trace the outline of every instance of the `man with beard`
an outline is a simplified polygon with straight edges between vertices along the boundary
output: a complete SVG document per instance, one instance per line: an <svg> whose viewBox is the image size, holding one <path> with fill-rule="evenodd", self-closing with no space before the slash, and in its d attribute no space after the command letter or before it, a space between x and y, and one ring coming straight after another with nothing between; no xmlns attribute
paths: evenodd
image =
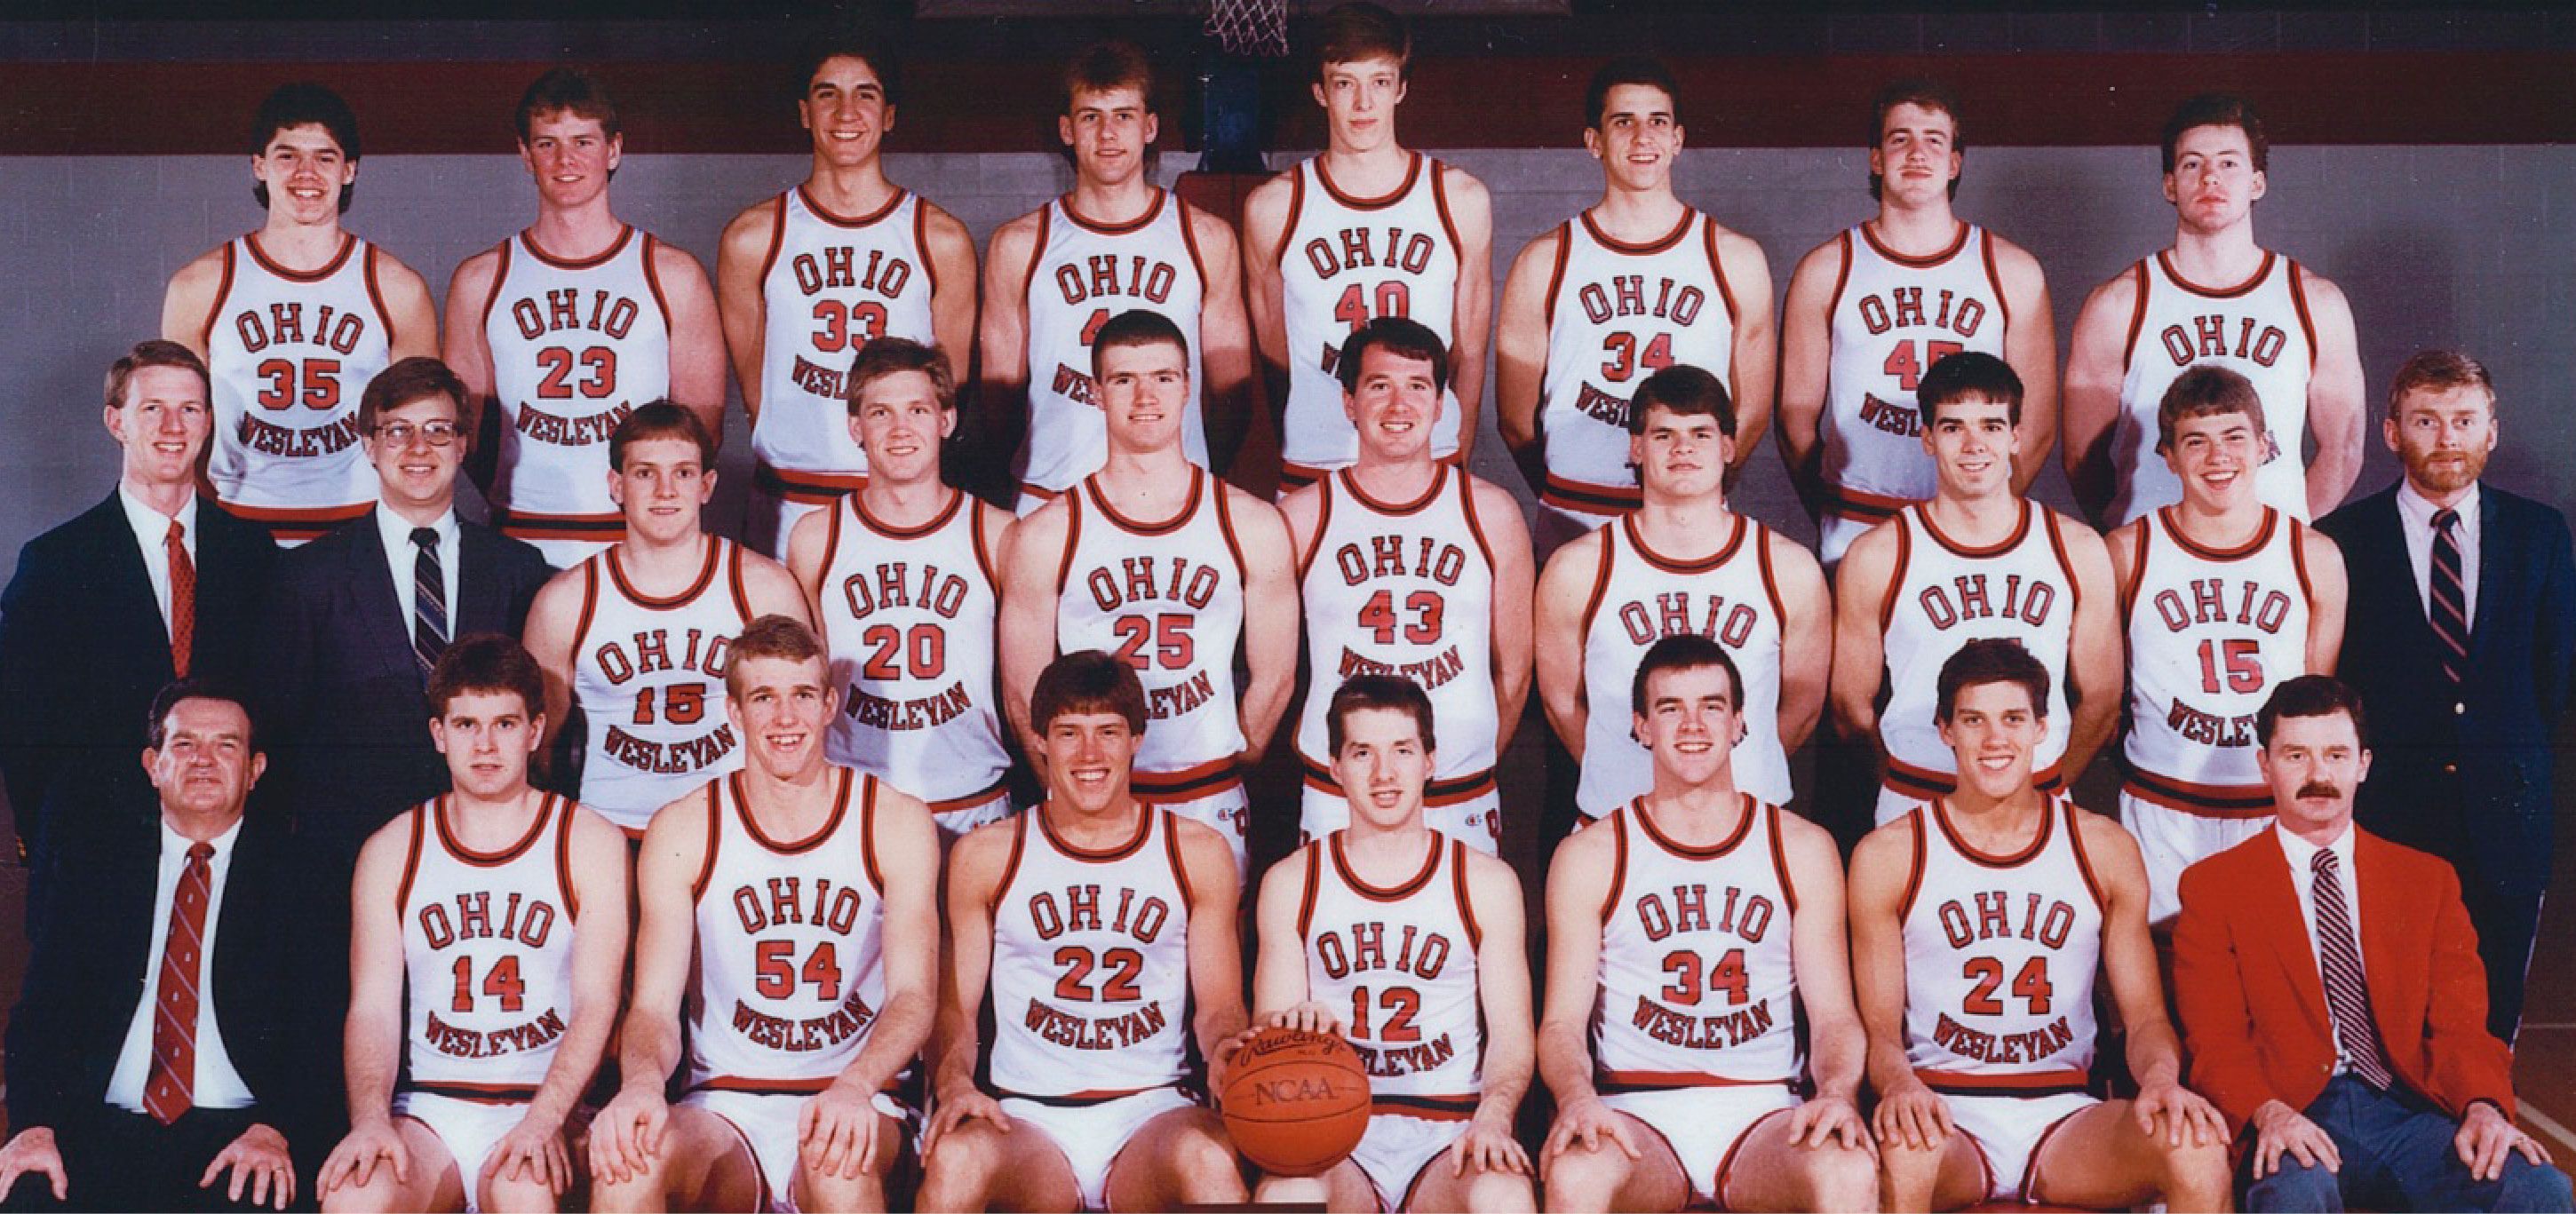
<svg viewBox="0 0 2576 1214"><path fill-rule="evenodd" d="M2458 351L2425 351L2408 360L2396 375L2381 433L2405 467L2401 482L2330 515L2318 527L2343 547L2352 587L2346 635L2372 639L2344 653L2337 673L2360 693L2376 726L2378 764L2357 805L2361 824L2384 837L2443 857L2456 866L2490 986L2490 1028L2510 1044L2519 1023L2525 972L2550 871L2553 805L2551 737L2568 698L2571 657L2576 657L2576 569L2567 524L2556 509L2479 482L2498 435L2493 384L2483 365Z"/></svg>

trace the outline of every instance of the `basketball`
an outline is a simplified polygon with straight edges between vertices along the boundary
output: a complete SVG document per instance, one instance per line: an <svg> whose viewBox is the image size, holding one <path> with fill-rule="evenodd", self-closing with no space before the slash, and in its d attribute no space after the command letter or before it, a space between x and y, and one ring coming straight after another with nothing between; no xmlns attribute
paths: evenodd
<svg viewBox="0 0 2576 1214"><path fill-rule="evenodd" d="M1284 1176L1314 1176L1344 1159L1359 1142L1368 1125L1371 1107L1369 1084L1357 1052L1339 1036L1276 1026L1258 1031L1236 1054L1220 1096L1220 1110L1237 1150L1269 1174Z"/></svg>

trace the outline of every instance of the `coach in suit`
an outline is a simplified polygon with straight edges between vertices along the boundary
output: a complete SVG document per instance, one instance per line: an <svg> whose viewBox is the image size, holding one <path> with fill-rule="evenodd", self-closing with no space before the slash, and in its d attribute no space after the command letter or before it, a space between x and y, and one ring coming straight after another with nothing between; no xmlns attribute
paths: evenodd
<svg viewBox="0 0 2576 1214"><path fill-rule="evenodd" d="M61 825L111 811L142 815L151 793L132 757L144 746L147 710L156 691L181 674L236 678L248 667L259 602L276 551L263 527L231 516L197 493L196 470L212 427L205 364L182 345L157 340L142 342L113 364L106 377L103 424L122 450L120 482L104 502L26 543L0 604L0 771L12 809L22 858L33 864Z"/></svg>
<svg viewBox="0 0 2576 1214"><path fill-rule="evenodd" d="M536 548L456 517L455 482L471 437L460 403L467 397L461 379L433 357L401 359L374 378L361 398L358 419L381 485L375 509L283 557L273 584L262 681L286 805L292 805L303 842L337 864L346 864L369 834L401 809L448 789L449 772L428 731L427 673L450 638L480 632L520 634L531 599L553 571Z"/></svg>
<svg viewBox="0 0 2576 1214"><path fill-rule="evenodd" d="M2520 1021L2525 974L2551 867L2554 815L2552 736L2568 699L2571 663L2576 661L2576 561L2567 524L2556 510L2478 481L2498 436L2492 384L2482 365L2454 352L2416 354L2396 375L2382 436L2405 466L2401 483L2339 510L2318 525L2343 548L2351 587L2346 636L2371 639L2345 648L2338 675L2357 689L2377 724L2377 766L2359 801L2359 821L2381 837L2443 857L2455 866L2488 975L2491 1027L2510 1044Z"/></svg>
<svg viewBox="0 0 2576 1214"><path fill-rule="evenodd" d="M36 937L30 967L6 1034L10 1141L0 1149L0 1187L10 1207L127 1210L225 1209L284 1203L301 1190L295 1158L315 1159L331 1138L314 1117L314 1076L339 1035L317 1018L293 944L312 922L311 889L277 823L243 808L264 766L245 703L210 683L174 682L152 703L144 762L154 798L140 807L143 824L77 832L49 851L46 862L61 868L54 911Z"/></svg>
<svg viewBox="0 0 2576 1214"><path fill-rule="evenodd" d="M2485 981L2457 881L2442 861L2354 827L2353 796L2371 770L2367 717L2358 694L2333 678L2310 675L2283 682L2257 715L2258 760L2274 800L2275 826L2184 871L2174 938L2175 990L2192 1064L2191 1082L2241 1131L2251 1130L2245 1210L2338 1211L2343 1209L2570 1210L2570 1184L2537 1143L2513 1125L2512 1053L2486 1026Z"/></svg>

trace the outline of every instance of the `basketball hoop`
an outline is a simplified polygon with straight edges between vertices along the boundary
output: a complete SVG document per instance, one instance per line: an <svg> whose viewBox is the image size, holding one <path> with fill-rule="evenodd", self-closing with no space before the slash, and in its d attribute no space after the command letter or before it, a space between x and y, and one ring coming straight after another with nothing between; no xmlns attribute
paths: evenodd
<svg viewBox="0 0 2576 1214"><path fill-rule="evenodd" d="M1216 40L1228 55L1279 58L1289 54L1286 0L1209 0L1209 12L1203 28L1206 35Z"/></svg>

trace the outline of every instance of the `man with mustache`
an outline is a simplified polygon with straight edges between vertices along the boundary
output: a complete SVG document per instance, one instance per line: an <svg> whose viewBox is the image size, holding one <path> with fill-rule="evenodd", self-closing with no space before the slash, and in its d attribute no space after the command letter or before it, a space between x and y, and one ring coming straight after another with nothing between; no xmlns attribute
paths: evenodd
<svg viewBox="0 0 2576 1214"><path fill-rule="evenodd" d="M2554 807L2552 734L2568 701L2571 660L2576 658L2576 562L2566 521L2553 507L2480 483L2498 436L2495 390L2485 367L2461 352L2425 351L2407 361L2394 378L2381 434L2405 468L2401 482L2338 511L2318 525L2344 549L2352 587L2346 635L2372 639L2344 653L2339 669L2380 724L2377 773L2359 797L2359 819L2375 833L2449 860L2456 869L2487 975L2491 1029L2510 1044L2520 1020L2525 972L2550 872Z"/></svg>
<svg viewBox="0 0 2576 1214"><path fill-rule="evenodd" d="M2187 869L2180 882L2181 913L2175 929L2176 993L2192 1062L2191 1079L2241 1136L2251 1128L2241 1208L2254 1211L2371 1209L2570 1210L2570 1182L2539 1144L2515 1126L2511 1051L2486 1027L2485 990L2470 917L2448 865L2353 826L2354 794L2373 767L2367 712L2353 687L2311 674L2284 682L2258 713L2259 763L2273 799L2276 826Z"/></svg>

